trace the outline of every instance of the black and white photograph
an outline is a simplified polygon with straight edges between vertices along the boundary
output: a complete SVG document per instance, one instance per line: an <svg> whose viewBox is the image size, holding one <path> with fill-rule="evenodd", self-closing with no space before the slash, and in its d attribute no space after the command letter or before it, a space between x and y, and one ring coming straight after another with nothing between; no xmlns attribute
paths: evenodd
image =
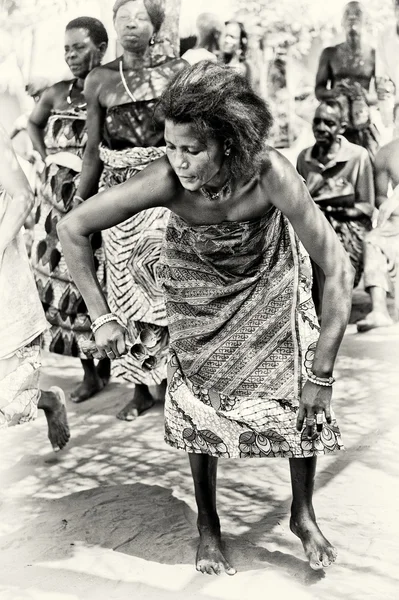
<svg viewBox="0 0 399 600"><path fill-rule="evenodd" d="M0 600L245 600L253 597L286 600L397 600L399 596L399 467L393 455L398 448L399 352L399 0L0 0Z"/></svg>

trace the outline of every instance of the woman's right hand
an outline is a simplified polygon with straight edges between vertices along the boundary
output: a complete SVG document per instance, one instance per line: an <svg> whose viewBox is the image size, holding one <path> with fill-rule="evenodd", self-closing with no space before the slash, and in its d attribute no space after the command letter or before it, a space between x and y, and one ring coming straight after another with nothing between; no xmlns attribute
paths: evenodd
<svg viewBox="0 0 399 600"><path fill-rule="evenodd" d="M116 321L111 321L104 324L98 328L94 335L96 345L98 350L93 357L96 358L108 358L111 360L118 358L127 353L126 339L128 330Z"/></svg>

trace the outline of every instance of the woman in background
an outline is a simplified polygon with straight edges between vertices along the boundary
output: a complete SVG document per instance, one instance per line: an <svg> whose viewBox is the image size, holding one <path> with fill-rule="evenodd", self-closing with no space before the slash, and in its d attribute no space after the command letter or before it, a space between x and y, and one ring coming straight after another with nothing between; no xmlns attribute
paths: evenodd
<svg viewBox="0 0 399 600"><path fill-rule="evenodd" d="M44 178L35 215L34 238L31 256L36 283L50 328L44 335L44 349L54 353L81 358L84 374L83 382L72 392L71 399L77 401L91 396L102 388L109 378L109 362L106 358L97 369L93 360L86 359L80 350L79 342L91 335L90 323L85 304L70 276L66 266L56 230L58 220L80 202L75 195L81 169L83 153L87 139L86 126L86 102L83 91L84 80L90 71L100 64L108 45L108 35L103 25L99 20L89 17L80 17L67 24L65 34L65 60L73 75L71 81L61 81L46 89L42 94L29 119L28 130L34 147L45 163ZM100 233L91 239L98 278L104 286L104 262Z"/></svg>
<svg viewBox="0 0 399 600"><path fill-rule="evenodd" d="M100 184L106 189L128 180L165 153L162 121L154 120L153 113L159 98L174 74L187 64L184 60L171 58L157 42L157 35L165 18L162 0L117 0L114 6L114 23L119 43L123 49L122 55L113 61L96 69L89 75L85 84L85 93L88 103L88 141L84 157L82 174L77 192L78 196L86 200L97 192ZM134 393L127 405L117 416L130 421L152 406L155 400L164 396L168 334L164 300L155 275L168 214L163 206L139 214L105 232L104 237L107 265L107 295L112 310L129 329L131 342L138 341L143 352L137 357L130 353L115 362L113 353L108 354L112 364L112 375L126 383L134 385ZM141 332L143 328L151 330L151 348L143 348ZM143 364L148 349L156 364L150 373Z"/></svg>

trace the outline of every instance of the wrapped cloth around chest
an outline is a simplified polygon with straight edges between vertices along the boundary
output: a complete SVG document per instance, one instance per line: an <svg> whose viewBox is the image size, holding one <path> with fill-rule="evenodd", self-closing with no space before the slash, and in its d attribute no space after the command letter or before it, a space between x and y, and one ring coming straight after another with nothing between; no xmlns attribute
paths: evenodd
<svg viewBox="0 0 399 600"><path fill-rule="evenodd" d="M170 218L159 273L165 295L171 344L184 374L192 383L228 395L243 396L292 397L298 394L294 365L298 344L295 317L299 271L295 238L286 219L278 210L273 208L266 216L254 221L206 226L190 226L174 214Z"/></svg>

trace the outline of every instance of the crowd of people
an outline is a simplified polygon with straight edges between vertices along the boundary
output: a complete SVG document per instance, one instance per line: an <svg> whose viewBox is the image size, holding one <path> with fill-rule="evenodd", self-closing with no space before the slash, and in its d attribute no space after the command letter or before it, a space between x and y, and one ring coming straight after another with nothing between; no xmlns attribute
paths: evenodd
<svg viewBox="0 0 399 600"><path fill-rule="evenodd" d="M127 404L117 417L129 421L151 408L156 400L165 400L165 442L188 453L198 508L199 545L196 562L198 571L235 574L223 553L220 524L216 506L217 458L282 457L289 458L293 496L290 529L300 538L312 569L325 568L335 561L336 552L317 526L312 500L317 456L341 450L343 442L331 404L334 362L349 319L353 288L362 281L372 300L372 312L358 323L359 332L393 324L386 298L399 295L396 273L399 255L399 137L382 146L378 115L386 110L386 100L399 92L399 71L392 68L388 53L363 43L365 12L361 2L348 3L342 16L346 42L322 51L314 91L319 103L313 118L314 145L299 153L296 168L267 142L273 119L266 99L257 94L255 69L247 55L248 36L243 23L206 13L198 17L196 44L177 57L156 43L165 17L161 0L116 0L112 13L121 55L102 65L109 39L102 22L90 17L78 17L66 25L64 50L72 78L41 90L26 126L42 169L35 199L5 131L0 130L0 147L3 159L0 168L0 309L3 315L0 345L0 427L34 419L38 408L45 410L52 447L62 449L70 438L63 391L58 388L39 389L40 349L80 359L83 379L69 397L79 403L99 394L111 377L126 384ZM399 44L399 2L395 0L395 32L380 43ZM21 232L24 225L32 231L30 263Z"/></svg>

